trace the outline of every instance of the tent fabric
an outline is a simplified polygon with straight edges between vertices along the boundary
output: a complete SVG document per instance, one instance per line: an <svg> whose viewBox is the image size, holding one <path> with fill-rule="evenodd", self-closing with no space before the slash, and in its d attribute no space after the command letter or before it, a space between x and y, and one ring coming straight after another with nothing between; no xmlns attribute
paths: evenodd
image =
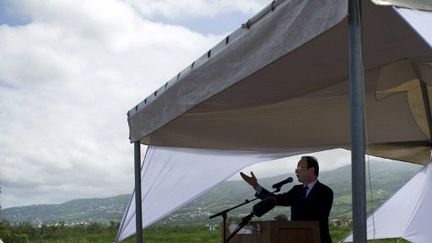
<svg viewBox="0 0 432 243"><path fill-rule="evenodd" d="M431 13L430 12L405 9L396 9L397 12L416 30L418 34L424 38L425 42L427 42L430 46L432 49L432 31L430 31L430 18Z"/></svg>
<svg viewBox="0 0 432 243"><path fill-rule="evenodd" d="M406 184L367 219L367 235L368 239L403 238L411 242L420 243L426 243L431 241L432 237L432 232L430 229L430 220L432 217L432 211L430 207L432 203L432 164L429 164L424 167ZM346 242L352 242L352 233L343 241Z"/></svg>
<svg viewBox="0 0 432 243"><path fill-rule="evenodd" d="M150 98L130 111L128 119L132 141L159 146L275 152L288 149L312 147L325 145L335 148L349 148L350 140L348 64L347 1L292 1L281 2L275 10L267 14L213 56L180 75L178 80L165 86ZM379 93L413 81L432 84L432 55L430 29L421 25L432 22L431 12L378 6L368 1L363 1L363 13L364 43L366 122L370 154L378 156L423 164L427 163L430 136L420 84L413 92L402 91L379 95ZM409 103L408 95L421 102ZM389 70L397 70L393 74Z"/></svg>
<svg viewBox="0 0 432 243"><path fill-rule="evenodd" d="M432 2L429 0L372 0L375 4L380 5L391 5L410 9L421 10L425 10L432 11Z"/></svg>
<svg viewBox="0 0 432 243"><path fill-rule="evenodd" d="M246 167L256 163L294 155L307 151L297 150L294 152L286 151L283 153L263 153L244 151L227 151L203 149L171 148L165 147L149 146L141 168L142 188L142 206L143 228L147 227L182 206L199 196L217 184L227 179L237 172ZM136 232L135 212L135 194L134 192L122 219L116 240L120 241L132 235ZM324 150L326 148L315 148L314 151Z"/></svg>
<svg viewBox="0 0 432 243"><path fill-rule="evenodd" d="M233 40L230 35L228 44L223 40L224 48L203 62L198 59L191 69L179 74L180 80L176 81L172 80L154 94L155 98L149 97L129 112L128 122L131 134L131 141L135 142L148 135L193 107L250 76L256 71L264 68L287 53L292 52L312 39L339 23L347 14L347 0L328 0L324 1L304 0L284 0L274 10L264 16L249 28L243 28L232 34L237 38ZM282 90L267 93L265 99L263 95L258 102L265 103L281 100ZM247 96L242 103L250 103L252 97L260 97L256 95ZM218 103L216 108L222 108L223 104ZM272 76L264 77L259 78L273 79ZM258 77L252 77L257 82ZM286 80L279 78L278 82ZM254 92L261 93L258 89ZM236 34L240 30L241 34ZM268 83L264 85L272 85Z"/></svg>

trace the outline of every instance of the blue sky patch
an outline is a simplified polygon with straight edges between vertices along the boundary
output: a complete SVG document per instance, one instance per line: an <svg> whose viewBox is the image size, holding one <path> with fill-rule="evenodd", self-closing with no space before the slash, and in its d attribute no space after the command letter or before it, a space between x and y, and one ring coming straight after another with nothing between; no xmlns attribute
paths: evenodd
<svg viewBox="0 0 432 243"><path fill-rule="evenodd" d="M14 9L12 5L3 0L0 0L0 25L5 24L11 26L15 26L24 25L30 23L31 21L30 17L19 13L16 9Z"/></svg>

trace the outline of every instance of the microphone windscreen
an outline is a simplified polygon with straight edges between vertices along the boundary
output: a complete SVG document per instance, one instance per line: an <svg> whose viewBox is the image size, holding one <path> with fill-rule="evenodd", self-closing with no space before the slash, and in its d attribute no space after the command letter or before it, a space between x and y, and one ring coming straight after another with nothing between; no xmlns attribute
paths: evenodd
<svg viewBox="0 0 432 243"><path fill-rule="evenodd" d="M258 203L253 206L253 208L252 212L254 216L260 217L275 207L276 203L276 199L273 197L267 197Z"/></svg>

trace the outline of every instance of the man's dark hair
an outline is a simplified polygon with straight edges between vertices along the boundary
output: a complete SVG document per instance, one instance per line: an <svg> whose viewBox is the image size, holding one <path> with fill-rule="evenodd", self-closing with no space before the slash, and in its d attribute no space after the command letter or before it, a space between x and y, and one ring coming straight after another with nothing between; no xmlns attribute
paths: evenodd
<svg viewBox="0 0 432 243"><path fill-rule="evenodd" d="M318 162L316 158L312 156L303 156L302 159L306 159L307 163L307 168L309 168L313 167L314 169L314 173L318 178L319 172L319 167Z"/></svg>

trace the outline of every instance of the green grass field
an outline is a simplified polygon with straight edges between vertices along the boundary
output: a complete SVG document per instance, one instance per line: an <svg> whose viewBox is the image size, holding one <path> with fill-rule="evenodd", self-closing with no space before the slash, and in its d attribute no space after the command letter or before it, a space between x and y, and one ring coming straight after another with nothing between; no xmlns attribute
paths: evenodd
<svg viewBox="0 0 432 243"><path fill-rule="evenodd" d="M52 226L34 227L29 224L23 224L16 226L12 226L4 222L0 222L0 238L6 243L108 243L114 241L117 231L118 224L113 224L109 226L103 226L98 224L94 224L75 226ZM217 243L221 242L221 234L220 230L213 231L209 231L207 227L202 226L184 226L174 227L175 226L164 227L158 226L145 229L143 233L144 237L144 242L149 243ZM330 230L334 243L338 242L344 239L351 229L349 226L340 226L338 227L332 226ZM408 242L401 240L393 239L391 240L383 240L369 241L377 243L398 242ZM131 243L135 242L135 235L124 241L126 243Z"/></svg>
<svg viewBox="0 0 432 243"><path fill-rule="evenodd" d="M118 224L114 224L110 226L105 226L93 223L88 225L70 226L50 226L34 227L29 224L23 224L12 226L4 222L0 222L0 238L6 243L102 243L113 242L116 236ZM217 231L210 232L207 227L189 226L175 227L171 226L169 227L150 227L143 232L145 242L164 243L178 243L205 242L213 243L220 242L220 237L221 233ZM122 242L135 242L134 236Z"/></svg>

